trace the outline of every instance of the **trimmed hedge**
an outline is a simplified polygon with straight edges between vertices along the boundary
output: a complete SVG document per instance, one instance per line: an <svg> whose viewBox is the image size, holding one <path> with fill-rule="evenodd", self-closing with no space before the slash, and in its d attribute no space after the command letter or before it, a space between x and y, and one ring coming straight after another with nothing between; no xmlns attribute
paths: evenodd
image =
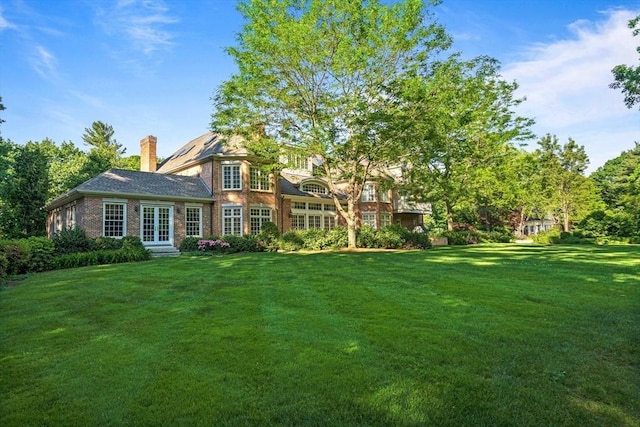
<svg viewBox="0 0 640 427"><path fill-rule="evenodd" d="M72 230L65 230L56 234L52 240L42 237L32 237L25 239L0 241L0 280L12 276L63 268L70 268L91 265L117 263L150 259L151 254L143 245L139 237L133 236L127 236L121 239L104 238L88 239L83 230L76 229Z"/></svg>

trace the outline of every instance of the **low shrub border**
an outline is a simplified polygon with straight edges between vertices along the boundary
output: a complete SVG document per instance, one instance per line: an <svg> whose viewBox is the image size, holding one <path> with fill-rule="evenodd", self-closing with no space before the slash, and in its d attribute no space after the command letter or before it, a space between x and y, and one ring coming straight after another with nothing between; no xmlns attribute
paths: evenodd
<svg viewBox="0 0 640 427"><path fill-rule="evenodd" d="M95 239L88 238L83 230L64 230L56 234L53 239L42 237L32 237L25 239L0 241L0 282L8 277L50 270L101 264L107 264L146 260L150 258L150 253L143 245L140 239L134 236L127 236L121 239L117 239L100 237Z"/></svg>

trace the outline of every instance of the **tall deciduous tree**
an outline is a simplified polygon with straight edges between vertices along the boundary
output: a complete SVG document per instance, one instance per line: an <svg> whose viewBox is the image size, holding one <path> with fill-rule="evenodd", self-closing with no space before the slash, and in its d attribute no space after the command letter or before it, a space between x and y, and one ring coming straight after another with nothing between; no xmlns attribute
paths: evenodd
<svg viewBox="0 0 640 427"><path fill-rule="evenodd" d="M15 146L14 160L10 179L4 187L3 202L6 210L3 214L3 221L7 221L3 226L8 237L17 237L40 236L45 234L46 213L41 209L45 204L49 186L49 176L47 155L39 143L29 142L23 146Z"/></svg>
<svg viewBox="0 0 640 427"><path fill-rule="evenodd" d="M542 190L546 197L546 207L552 211L561 218L561 222L564 231L570 231L572 220L577 220L596 208L600 202L594 182L584 176L589 160L583 146L579 146L571 137L566 144L561 146L556 136L547 135L538 141L539 147L535 152L539 163L542 180Z"/></svg>
<svg viewBox="0 0 640 427"><path fill-rule="evenodd" d="M504 81L500 78L498 62L490 58L480 57L470 61L462 61L455 55L448 59L423 70L411 78L401 81L396 87L395 98L399 100L399 109L392 120L396 123L398 140L402 141L406 151L408 182L410 192L424 200L442 200L446 208L448 230L453 230L454 212L459 204L476 198L485 199L490 196L486 186L501 181L497 174L504 165L509 142L530 137L529 128L533 121L515 115L512 109L523 100L513 97L518 84Z"/></svg>
<svg viewBox="0 0 640 427"><path fill-rule="evenodd" d="M614 89L621 89L625 96L624 101L627 107L630 108L637 104L640 108L640 65L617 65L612 70L615 82L611 83L610 87ZM633 36L638 36L640 33L640 15L639 15L629 21L628 27L633 30ZM640 55L640 45L636 49Z"/></svg>
<svg viewBox="0 0 640 427"><path fill-rule="evenodd" d="M238 7L246 22L238 38L238 46L228 49L238 65L239 72L220 86L214 98L213 129L224 134L244 136L249 148L260 154L271 154L275 161L279 154L288 153L319 157L322 171L328 180L338 212L347 223L349 247L355 246L357 225L355 207L372 169L388 163L397 156L398 144L380 131L380 120L390 101L383 88L410 68L427 59L432 52L448 46L450 41L441 26L425 20L425 6L422 0L406 0L389 5L377 0L344 1L340 0L243 0ZM343 209L337 196L345 192L347 209ZM333 184L339 180L347 183L344 188L338 188Z"/></svg>

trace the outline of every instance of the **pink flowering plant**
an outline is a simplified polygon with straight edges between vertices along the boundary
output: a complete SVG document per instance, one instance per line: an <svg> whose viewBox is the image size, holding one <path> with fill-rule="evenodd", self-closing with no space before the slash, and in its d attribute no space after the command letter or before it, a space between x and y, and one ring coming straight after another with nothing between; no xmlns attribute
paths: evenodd
<svg viewBox="0 0 640 427"><path fill-rule="evenodd" d="M229 243L219 239L211 240L203 239L197 241L198 250L203 252L207 251L220 252L224 252L230 247Z"/></svg>

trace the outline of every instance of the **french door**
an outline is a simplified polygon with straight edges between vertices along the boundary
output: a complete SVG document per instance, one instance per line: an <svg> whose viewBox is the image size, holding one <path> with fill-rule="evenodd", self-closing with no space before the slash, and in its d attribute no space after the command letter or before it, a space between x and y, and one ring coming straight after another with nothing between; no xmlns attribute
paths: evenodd
<svg viewBox="0 0 640 427"><path fill-rule="evenodd" d="M149 245L164 244L172 244L173 228L173 207L169 206L160 206L142 205L141 216L141 237L143 244Z"/></svg>

